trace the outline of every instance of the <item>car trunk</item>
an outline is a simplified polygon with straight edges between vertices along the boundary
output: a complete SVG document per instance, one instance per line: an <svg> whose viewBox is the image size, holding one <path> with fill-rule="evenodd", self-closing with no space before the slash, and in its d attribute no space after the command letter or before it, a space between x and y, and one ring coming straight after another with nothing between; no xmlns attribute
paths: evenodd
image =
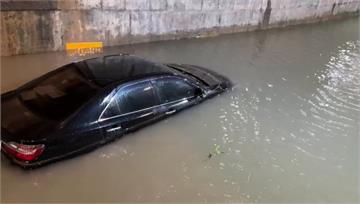
<svg viewBox="0 0 360 204"><path fill-rule="evenodd" d="M45 133L56 125L56 122L47 119L43 117L37 115L26 107L13 92L9 94L2 95L1 112L1 140L5 142L34 143L44 139L48 136Z"/></svg>

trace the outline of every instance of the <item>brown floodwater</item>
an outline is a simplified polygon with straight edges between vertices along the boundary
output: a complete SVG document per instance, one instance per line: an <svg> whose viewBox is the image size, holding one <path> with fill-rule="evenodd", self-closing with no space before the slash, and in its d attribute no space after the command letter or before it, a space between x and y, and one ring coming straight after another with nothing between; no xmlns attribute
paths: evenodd
<svg viewBox="0 0 360 204"><path fill-rule="evenodd" d="M344 20L257 32L234 34L210 38L169 41L118 47L104 50L105 53L130 53L160 62L188 63L208 67L230 78L235 84L233 90L167 119L126 136L86 154L26 172L1 156L1 200L8 202L88 202L92 201L105 202L109 201L128 202L277 202L359 202L359 137L360 115L360 61L359 18ZM59 66L76 59L61 52L1 58L1 91L5 92Z"/></svg>

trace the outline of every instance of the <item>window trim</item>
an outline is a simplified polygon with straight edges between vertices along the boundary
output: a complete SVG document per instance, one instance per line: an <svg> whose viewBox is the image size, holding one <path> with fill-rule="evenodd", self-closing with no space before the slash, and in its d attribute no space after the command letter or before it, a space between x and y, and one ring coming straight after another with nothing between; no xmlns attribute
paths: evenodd
<svg viewBox="0 0 360 204"><path fill-rule="evenodd" d="M182 98L184 99L179 99L179 100L166 103L161 104L147 108L135 111L122 114L110 117L104 118L99 118L98 121L100 122L115 118L124 116L135 113L143 111L150 109L151 109L165 105L172 103L185 101L189 101L188 99L190 98Z"/></svg>
<svg viewBox="0 0 360 204"><path fill-rule="evenodd" d="M117 91L115 91L115 92L111 98L109 102L102 111L99 117L98 116L98 121L101 121L102 119L102 117L110 105L113 101L114 99L115 101L115 97L117 93ZM110 118L112 117L107 117Z"/></svg>
<svg viewBox="0 0 360 204"><path fill-rule="evenodd" d="M98 119L98 121L104 121L104 120L113 118L119 116L125 115L130 113L137 112L135 111L131 112L122 114L115 116L104 118L102 118L103 115L106 110L110 104L114 99L117 94L120 90L130 86L136 85L140 83L147 82L148 82L152 85L150 81L150 79L144 79L146 80L141 80L134 83L125 85L118 88L116 88L115 93L111 98L109 103L108 103L102 111ZM151 108L150 106L149 108ZM144 108L143 110L145 110Z"/></svg>
<svg viewBox="0 0 360 204"><path fill-rule="evenodd" d="M139 112L158 107L165 105L172 104L170 103L175 103L183 101L189 101L188 99L194 97L183 98L178 100L160 104L155 106L149 107L147 108L134 111L113 116L105 118L102 118L103 115L106 110L118 92L119 91L123 88L141 83L146 82L148 82L156 89L154 86L152 81L153 81L164 78L176 78L185 81L192 86L199 88L202 88L192 83L187 81L187 80L177 76L159 76L161 77L152 78L139 81L131 84L125 85L117 89L115 93L111 98L110 101L102 111L97 121L100 122L106 121L107 120L116 118L128 115ZM155 90L157 97L159 97L157 91L158 90Z"/></svg>

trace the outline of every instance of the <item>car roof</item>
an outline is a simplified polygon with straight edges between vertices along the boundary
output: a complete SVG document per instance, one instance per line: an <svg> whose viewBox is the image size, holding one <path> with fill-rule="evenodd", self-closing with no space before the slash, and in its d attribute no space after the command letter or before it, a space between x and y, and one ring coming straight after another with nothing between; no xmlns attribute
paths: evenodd
<svg viewBox="0 0 360 204"><path fill-rule="evenodd" d="M75 63L77 67L83 74L88 80L93 82L100 86L106 86L113 83L123 81L128 81L132 79L140 78L143 76L147 76L165 74L174 74L174 71L168 67L162 64L152 62L136 56L124 54L120 54L116 55L108 55L90 59L88 59Z"/></svg>

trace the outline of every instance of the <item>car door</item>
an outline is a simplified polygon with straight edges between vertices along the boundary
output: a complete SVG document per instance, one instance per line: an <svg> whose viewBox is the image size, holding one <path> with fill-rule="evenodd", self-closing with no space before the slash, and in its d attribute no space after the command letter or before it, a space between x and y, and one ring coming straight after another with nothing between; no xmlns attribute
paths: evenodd
<svg viewBox="0 0 360 204"><path fill-rule="evenodd" d="M178 77L163 77L152 80L152 81L157 91L160 98L161 103L163 104L166 109L165 114L170 115L178 111L194 104L198 102L197 91L198 93L199 88L193 85L185 80Z"/></svg>
<svg viewBox="0 0 360 204"><path fill-rule="evenodd" d="M161 118L165 111L165 109L160 104L159 98L149 80L147 81L142 81L137 83L130 86L125 87L123 97L124 102L120 108L123 116L126 116L126 120L124 121L123 126L127 131L132 131L139 128L160 118Z"/></svg>
<svg viewBox="0 0 360 204"><path fill-rule="evenodd" d="M108 103L100 115L98 123L103 133L104 139L106 141L121 135L125 132L124 124L126 120L126 116L122 115L120 107L121 107L123 103L124 91L120 89L116 91L108 96L106 96L110 98Z"/></svg>
<svg viewBox="0 0 360 204"><path fill-rule="evenodd" d="M51 142L50 146L54 149L59 149L55 152L60 152L64 151L69 152L76 151L83 148L97 144L102 141L104 140L103 135L101 130L96 122L92 122L88 123L84 123L77 125L73 124L78 127L74 129L66 130L66 132L61 132L58 137L57 137L52 141ZM66 146L61 146L62 144ZM76 121L72 122L76 123Z"/></svg>

